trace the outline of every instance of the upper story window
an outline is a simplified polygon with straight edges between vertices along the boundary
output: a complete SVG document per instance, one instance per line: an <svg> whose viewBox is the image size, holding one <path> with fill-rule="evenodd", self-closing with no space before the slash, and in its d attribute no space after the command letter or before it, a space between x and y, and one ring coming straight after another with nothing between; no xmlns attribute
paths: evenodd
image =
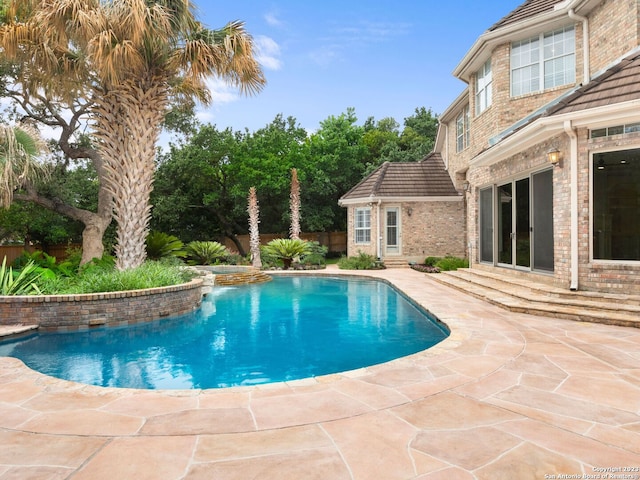
<svg viewBox="0 0 640 480"><path fill-rule="evenodd" d="M480 69L477 73L476 78L475 110L476 115L478 115L491 105L492 101L492 83L491 60L490 58Z"/></svg>
<svg viewBox="0 0 640 480"><path fill-rule="evenodd" d="M469 125L470 121L469 114L469 107L470 106L466 105L463 110L456 119L456 151L459 152L466 148L469 144Z"/></svg>
<svg viewBox="0 0 640 480"><path fill-rule="evenodd" d="M528 39L512 43L511 52L511 95L516 96L539 91L550 88L575 82L575 30L573 26L569 26Z"/></svg>

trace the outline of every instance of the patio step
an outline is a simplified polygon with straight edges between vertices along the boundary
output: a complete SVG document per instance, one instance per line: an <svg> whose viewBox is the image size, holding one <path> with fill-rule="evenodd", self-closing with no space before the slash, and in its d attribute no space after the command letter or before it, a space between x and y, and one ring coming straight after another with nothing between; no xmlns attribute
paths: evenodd
<svg viewBox="0 0 640 480"><path fill-rule="evenodd" d="M477 269L460 269L456 271L443 272L439 274L429 274L429 278L511 311L588 322L625 326L640 327L640 296L630 295L566 290L546 284Z"/></svg>
<svg viewBox="0 0 640 480"><path fill-rule="evenodd" d="M409 263L407 259L403 257L386 257L382 260L386 268L408 268L410 267Z"/></svg>

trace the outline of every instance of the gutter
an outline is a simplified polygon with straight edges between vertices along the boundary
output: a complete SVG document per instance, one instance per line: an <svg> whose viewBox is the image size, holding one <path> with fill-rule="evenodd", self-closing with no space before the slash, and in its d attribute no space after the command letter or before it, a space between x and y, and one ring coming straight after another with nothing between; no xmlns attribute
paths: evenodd
<svg viewBox="0 0 640 480"><path fill-rule="evenodd" d="M376 251L377 257L380 261L382 259L382 255L381 246L382 242L381 221L381 215L380 217L382 199L378 199L377 206L376 216L377 224L377 234Z"/></svg>
<svg viewBox="0 0 640 480"><path fill-rule="evenodd" d="M568 12L568 17L574 20L582 22L583 28L583 74L582 85L586 85L590 80L590 58L589 35L589 22L587 17L581 16L576 13L572 5Z"/></svg>
<svg viewBox="0 0 640 480"><path fill-rule="evenodd" d="M564 125L564 129L570 140L570 275L571 279L570 284L570 290L574 291L578 290L579 277L578 272L579 265L578 250L578 141L576 132L572 124L571 120L565 120Z"/></svg>

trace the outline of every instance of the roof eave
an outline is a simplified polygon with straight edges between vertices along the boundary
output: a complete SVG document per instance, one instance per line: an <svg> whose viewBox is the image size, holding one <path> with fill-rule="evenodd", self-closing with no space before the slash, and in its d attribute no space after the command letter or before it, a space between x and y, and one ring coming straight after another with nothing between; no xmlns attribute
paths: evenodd
<svg viewBox="0 0 640 480"><path fill-rule="evenodd" d="M615 104L540 118L520 130L505 138L495 145L476 156L470 163L473 167L488 166L504 160L564 131L565 121L571 121L571 127L595 129L610 126L640 122L640 99L627 102Z"/></svg>

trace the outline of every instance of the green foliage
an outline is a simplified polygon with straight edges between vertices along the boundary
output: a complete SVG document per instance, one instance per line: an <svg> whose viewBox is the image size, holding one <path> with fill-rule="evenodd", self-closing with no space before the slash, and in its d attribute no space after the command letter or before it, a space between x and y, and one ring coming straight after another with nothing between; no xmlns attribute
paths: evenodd
<svg viewBox="0 0 640 480"><path fill-rule="evenodd" d="M321 245L316 241L308 241L307 244L309 248L309 252L298 259L298 264L301 269L322 268L326 266L326 256L328 252L328 247Z"/></svg>
<svg viewBox="0 0 640 480"><path fill-rule="evenodd" d="M451 256L439 257L435 257L431 256L426 258L424 262L424 266L428 267L432 267L434 270L441 271L457 270L459 268L468 268L468 259Z"/></svg>
<svg viewBox="0 0 640 480"><path fill-rule="evenodd" d="M183 242L176 237L162 232L155 231L148 234L146 241L146 248L147 258L151 260L158 260L165 257L185 257L186 253Z"/></svg>
<svg viewBox="0 0 640 480"><path fill-rule="evenodd" d="M424 264L432 267L436 265L436 264L440 258L438 257L437 257L430 256L425 259Z"/></svg>
<svg viewBox="0 0 640 480"><path fill-rule="evenodd" d="M10 267L6 267L6 257L4 257L0 271L0 295L34 295L42 293L36 282L41 276L41 272L39 272L36 264L32 262L27 263L21 270L15 271Z"/></svg>
<svg viewBox="0 0 640 480"><path fill-rule="evenodd" d="M365 253L360 251L357 257L342 257L338 262L338 266L340 269L351 270L362 270L385 269L383 263L378 260L377 257Z"/></svg>
<svg viewBox="0 0 640 480"><path fill-rule="evenodd" d="M191 241L186 247L187 263L190 265L213 265L218 263L229 254L226 247L220 243L215 241Z"/></svg>
<svg viewBox="0 0 640 480"><path fill-rule="evenodd" d="M13 266L17 268L24 268L27 264L32 263L35 265L43 278L53 278L57 276L73 276L77 270L79 263L77 265L72 261L66 260L58 263L56 257L49 255L41 250L36 250L33 252L23 251L22 255L13 261Z"/></svg>
<svg viewBox="0 0 640 480"><path fill-rule="evenodd" d="M437 261L436 266L442 271L456 270L459 268L468 268L469 264L467 259L463 258L455 257L451 256L447 256Z"/></svg>
<svg viewBox="0 0 640 480"><path fill-rule="evenodd" d="M84 270L77 276L70 278L59 277L43 282L42 291L47 294L72 294L110 292L154 288L175 285L187 282L194 277L194 273L181 267L170 266L158 261L147 261L139 267L122 271L116 270L112 265L108 266L105 261L101 264L95 264Z"/></svg>
<svg viewBox="0 0 640 480"><path fill-rule="evenodd" d="M303 257L311 253L312 249L308 242L298 239L281 238L272 240L262 247L261 256L262 259L262 251L268 259L269 256L279 259L283 262L284 269L288 269L295 258Z"/></svg>

